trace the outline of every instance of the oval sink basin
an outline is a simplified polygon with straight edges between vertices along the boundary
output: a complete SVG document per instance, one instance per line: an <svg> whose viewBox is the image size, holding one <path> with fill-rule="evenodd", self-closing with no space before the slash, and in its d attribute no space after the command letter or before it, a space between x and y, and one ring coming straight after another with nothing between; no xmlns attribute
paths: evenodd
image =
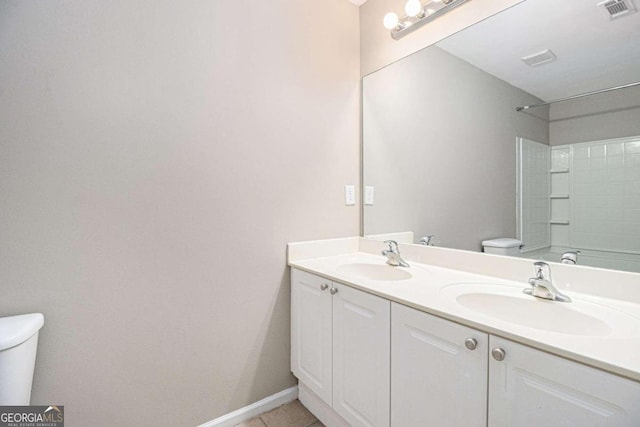
<svg viewBox="0 0 640 427"><path fill-rule="evenodd" d="M413 276L410 272L400 267L394 267L387 265L363 263L352 263L337 266L337 271L342 274L369 280L384 281L396 281L409 279Z"/></svg>
<svg viewBox="0 0 640 427"><path fill-rule="evenodd" d="M441 293L454 298L457 304L473 312L502 321L539 330L564 334L587 336L636 336L640 331L640 319L603 304L596 303L574 298L572 302L561 302L542 299L523 294L522 290L527 286L520 288L508 285L480 283L476 284L463 283L449 285L442 289Z"/></svg>
<svg viewBox="0 0 640 427"><path fill-rule="evenodd" d="M509 322L516 323L533 328L549 331L577 335L602 336L610 335L613 330L604 322L587 314L575 311L567 307L559 306L559 304L571 304L544 300L532 297L528 299L512 296L483 293L470 293L457 296L456 301L460 304L474 311Z"/></svg>

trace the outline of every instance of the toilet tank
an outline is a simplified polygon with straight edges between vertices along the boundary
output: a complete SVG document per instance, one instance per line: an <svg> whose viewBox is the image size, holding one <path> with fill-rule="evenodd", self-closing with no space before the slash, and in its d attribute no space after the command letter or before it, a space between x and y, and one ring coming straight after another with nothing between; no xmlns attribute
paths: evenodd
<svg viewBox="0 0 640 427"><path fill-rule="evenodd" d="M498 238L486 240L482 242L483 250L486 253L501 255L514 256L518 256L521 254L520 250L522 243L520 240L511 238Z"/></svg>
<svg viewBox="0 0 640 427"><path fill-rule="evenodd" d="M36 357L38 334L44 323L44 316L39 313L27 314L0 318L0 406L10 406L29 405Z"/></svg>

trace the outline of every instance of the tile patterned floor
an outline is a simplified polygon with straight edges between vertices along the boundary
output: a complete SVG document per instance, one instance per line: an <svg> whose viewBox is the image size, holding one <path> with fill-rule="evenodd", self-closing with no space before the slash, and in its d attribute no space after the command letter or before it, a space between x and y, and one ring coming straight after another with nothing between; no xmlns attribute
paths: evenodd
<svg viewBox="0 0 640 427"><path fill-rule="evenodd" d="M324 427L324 425L297 400L270 411L262 414L248 421L239 424L234 427Z"/></svg>

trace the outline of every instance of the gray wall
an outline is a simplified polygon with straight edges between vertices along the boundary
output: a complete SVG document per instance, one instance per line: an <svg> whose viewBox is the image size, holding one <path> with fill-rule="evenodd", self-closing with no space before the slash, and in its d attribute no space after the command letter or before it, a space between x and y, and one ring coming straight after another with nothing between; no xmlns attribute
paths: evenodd
<svg viewBox="0 0 640 427"><path fill-rule="evenodd" d="M548 125L546 111L531 113L516 113L515 106L541 102L540 100L435 47L429 47L366 77L363 84L364 185L373 185L375 189L375 205L364 208L364 234L375 234L399 231L414 231L416 239L426 234L437 234L436 244L459 249L480 250L482 239L516 236L516 136L548 144Z"/></svg>
<svg viewBox="0 0 640 427"><path fill-rule="evenodd" d="M551 145L560 145L572 143L593 141L640 135L640 87L628 88L554 104L550 108L549 116L550 120L549 129Z"/></svg>
<svg viewBox="0 0 640 427"><path fill-rule="evenodd" d="M289 281L285 258L287 242L359 234L358 207L344 207L344 184L358 184L359 63L358 9L344 0L241 2L236 0L194 1L7 0L0 2L0 287L0 316L43 311L47 322L41 332L32 403L65 405L69 426L197 425L295 384L289 370Z"/></svg>

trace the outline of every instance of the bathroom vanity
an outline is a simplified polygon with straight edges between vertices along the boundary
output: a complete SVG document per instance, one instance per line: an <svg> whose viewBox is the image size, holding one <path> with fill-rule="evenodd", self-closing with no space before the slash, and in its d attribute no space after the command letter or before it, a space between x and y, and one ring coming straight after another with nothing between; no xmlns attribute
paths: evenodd
<svg viewBox="0 0 640 427"><path fill-rule="evenodd" d="M640 426L640 358L640 275L552 264L558 286L573 298L571 303L541 300L522 293L533 271L528 260L413 245L399 245L408 267L390 267L381 253L383 242L360 238L289 244L292 285L291 364L294 375L299 379L299 399L327 426L426 426L599 425ZM609 273L614 275L615 284L601 280ZM489 271L501 272L499 277L485 274Z"/></svg>

